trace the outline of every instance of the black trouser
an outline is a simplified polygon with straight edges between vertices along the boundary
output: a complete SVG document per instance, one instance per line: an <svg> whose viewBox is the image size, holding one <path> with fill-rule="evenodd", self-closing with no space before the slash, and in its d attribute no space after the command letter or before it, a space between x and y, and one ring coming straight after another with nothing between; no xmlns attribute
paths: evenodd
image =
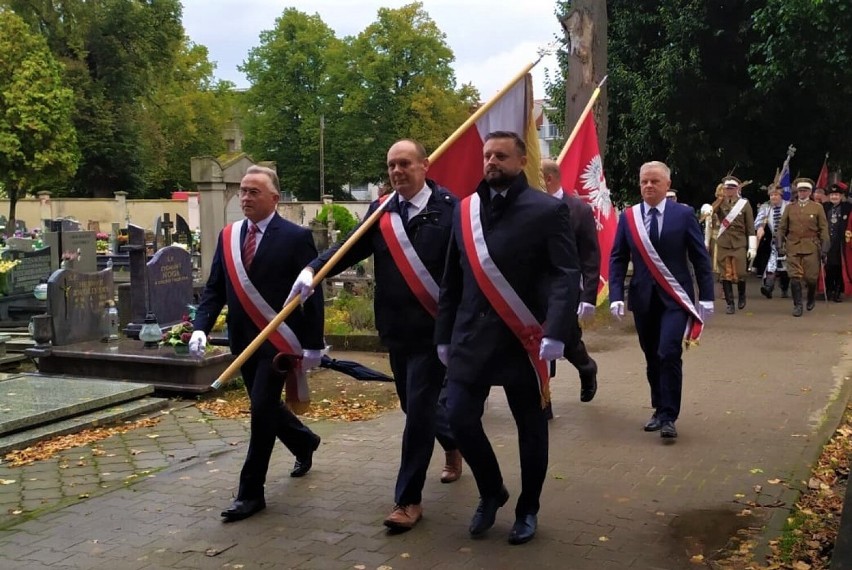
<svg viewBox="0 0 852 570"><path fill-rule="evenodd" d="M445 451L457 449L449 425L445 409L439 402L446 370L439 360L434 346L411 352L395 349L390 349L390 362L402 410L406 415L405 426L402 438L401 458L395 492L395 502L400 505L420 504L422 492L436 437Z"/></svg>
<svg viewBox="0 0 852 570"><path fill-rule="evenodd" d="M251 404L251 429L248 452L240 476L240 487L237 499L254 499L263 497L263 490L269 463L276 437L297 457L307 455L312 450L317 436L296 417L282 402L281 398L286 376L274 370L270 357L251 357L241 368L241 372Z"/></svg>
<svg viewBox="0 0 852 570"><path fill-rule="evenodd" d="M548 463L548 428L535 375L531 366L527 365L528 372L514 382L503 387L518 430L522 491L517 502L515 512L517 517L538 513L540 506L540 498ZM503 485L503 479L498 461L488 438L484 431L481 420L485 401L492 386L485 382L470 383L451 380L448 385L447 396L450 423L462 454L472 471L481 497L491 497L498 494Z"/></svg>
<svg viewBox="0 0 852 570"><path fill-rule="evenodd" d="M829 296L836 295L843 292L844 287L842 271L842 265L825 264L825 289Z"/></svg>
<svg viewBox="0 0 852 570"><path fill-rule="evenodd" d="M580 374L591 373L594 368L594 363L588 353L582 338L582 327L576 321L574 335L570 338L576 338L576 342L565 345L564 356L577 370Z"/></svg>

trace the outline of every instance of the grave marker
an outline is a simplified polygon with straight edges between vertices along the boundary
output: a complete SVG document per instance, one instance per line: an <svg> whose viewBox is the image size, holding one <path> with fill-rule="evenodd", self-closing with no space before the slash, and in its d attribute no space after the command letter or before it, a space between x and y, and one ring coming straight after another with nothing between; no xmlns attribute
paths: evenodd
<svg viewBox="0 0 852 570"><path fill-rule="evenodd" d="M53 345L58 346L101 339L102 333L102 319L105 303L114 299L114 286L111 269L107 269L96 273L84 273L69 269L62 269L52 274L48 281L48 312L52 317Z"/></svg>

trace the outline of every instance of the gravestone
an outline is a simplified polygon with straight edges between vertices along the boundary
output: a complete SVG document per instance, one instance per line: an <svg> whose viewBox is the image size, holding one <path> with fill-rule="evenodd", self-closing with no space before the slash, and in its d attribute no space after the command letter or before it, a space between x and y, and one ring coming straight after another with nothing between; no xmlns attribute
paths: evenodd
<svg viewBox="0 0 852 570"><path fill-rule="evenodd" d="M187 305L191 303L193 299L192 268L191 257L189 252L177 246L168 246L158 251L147 265L150 307L161 327L170 326L181 321L183 316L188 313ZM144 288L144 282L140 284L131 281L131 290L140 285Z"/></svg>
<svg viewBox="0 0 852 570"><path fill-rule="evenodd" d="M84 272L97 272L97 257L96 232L90 231L79 231L79 222L67 219L52 220L49 225L51 230L44 233L43 242L50 247L52 254L52 270L59 270L64 260L66 268Z"/></svg>
<svg viewBox="0 0 852 570"><path fill-rule="evenodd" d="M174 237L175 238L175 242L187 245L190 251L192 251L192 233L186 220L178 214L176 216L176 229Z"/></svg>
<svg viewBox="0 0 852 570"><path fill-rule="evenodd" d="M149 303L144 286L133 288L133 283L144 283L146 278L146 263L147 251L145 237L145 229L129 223L128 228L128 241L124 248L128 252L130 269L129 306L129 313L127 323L124 332L127 336L136 338L146 315Z"/></svg>
<svg viewBox="0 0 852 570"><path fill-rule="evenodd" d="M6 245L9 250L18 251L32 251L33 249L34 240L32 238L14 237L9 237L6 241Z"/></svg>
<svg viewBox="0 0 852 570"><path fill-rule="evenodd" d="M61 269L51 275L48 281L48 314L52 315L53 346L60 346L101 339L102 333L102 320L105 304L114 299L114 287L111 268L95 273L84 273L69 269Z"/></svg>
<svg viewBox="0 0 852 570"><path fill-rule="evenodd" d="M154 226L153 247L154 251L172 244L172 229L174 228L174 224L170 218L170 214L164 213L162 217L157 217Z"/></svg>
<svg viewBox="0 0 852 570"><path fill-rule="evenodd" d="M51 254L49 246L39 250L19 251L8 251L4 253L4 258L18 259L19 264L11 271L10 294L32 294L35 287L42 279L47 279L52 272L51 263Z"/></svg>

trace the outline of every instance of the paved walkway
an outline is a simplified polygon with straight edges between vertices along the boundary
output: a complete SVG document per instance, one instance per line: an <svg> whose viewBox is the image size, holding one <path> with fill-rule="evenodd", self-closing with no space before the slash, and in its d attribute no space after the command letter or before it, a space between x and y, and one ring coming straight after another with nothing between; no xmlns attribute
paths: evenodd
<svg viewBox="0 0 852 570"><path fill-rule="evenodd" d="M686 356L683 406L677 444L664 446L657 435L640 430L650 413L643 364L631 324L603 327L586 338L600 365L598 397L590 404L579 404L577 374L564 362L554 383L555 418L551 424L551 456L537 538L527 546L509 546L506 541L519 488L515 431L502 391L493 392L486 415L486 428L495 444L512 498L485 539L470 540L466 529L478 497L469 470L457 484L438 483L442 454L436 453L424 496L425 519L414 531L396 536L387 535L381 523L391 506L403 417L398 411L364 423L318 423L313 426L324 438L310 474L301 480L287 477L293 458L279 447L273 457L267 489L268 510L248 520L226 526L217 515L230 502L245 451L246 422L210 418L193 407L174 407L156 427L136 430L25 468L0 468L0 568L98 568L111 569L216 568L437 568L667 569L696 568L689 558L697 553L709 558L739 527L779 525L809 464L841 415L852 373L852 303L820 305L802 319L792 319L788 300L752 298L747 311L733 316L717 314L699 348ZM748 500L772 507L750 509Z"/></svg>

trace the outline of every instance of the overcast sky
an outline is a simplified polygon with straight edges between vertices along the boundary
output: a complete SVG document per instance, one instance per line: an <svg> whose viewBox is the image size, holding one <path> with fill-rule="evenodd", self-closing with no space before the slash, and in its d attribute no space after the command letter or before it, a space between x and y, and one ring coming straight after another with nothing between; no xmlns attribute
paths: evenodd
<svg viewBox="0 0 852 570"><path fill-rule="evenodd" d="M455 54L454 68L458 85L470 82L478 88L484 101L488 99L528 63L537 59L537 50L552 42L561 29L554 13L556 0L425 0L423 6L446 36L446 41ZM356 35L376 19L379 7L397 8L411 2L391 0L183 0L183 21L186 32L191 40L208 48L210 59L217 64L216 77L234 82L239 87L247 87L248 83L237 67L244 62L250 49L258 44L260 31L274 28L274 22L288 6L310 14L317 13L339 38L349 35ZM544 72L546 67L553 73L557 67L555 57L547 56L533 70L535 98L543 98Z"/></svg>

